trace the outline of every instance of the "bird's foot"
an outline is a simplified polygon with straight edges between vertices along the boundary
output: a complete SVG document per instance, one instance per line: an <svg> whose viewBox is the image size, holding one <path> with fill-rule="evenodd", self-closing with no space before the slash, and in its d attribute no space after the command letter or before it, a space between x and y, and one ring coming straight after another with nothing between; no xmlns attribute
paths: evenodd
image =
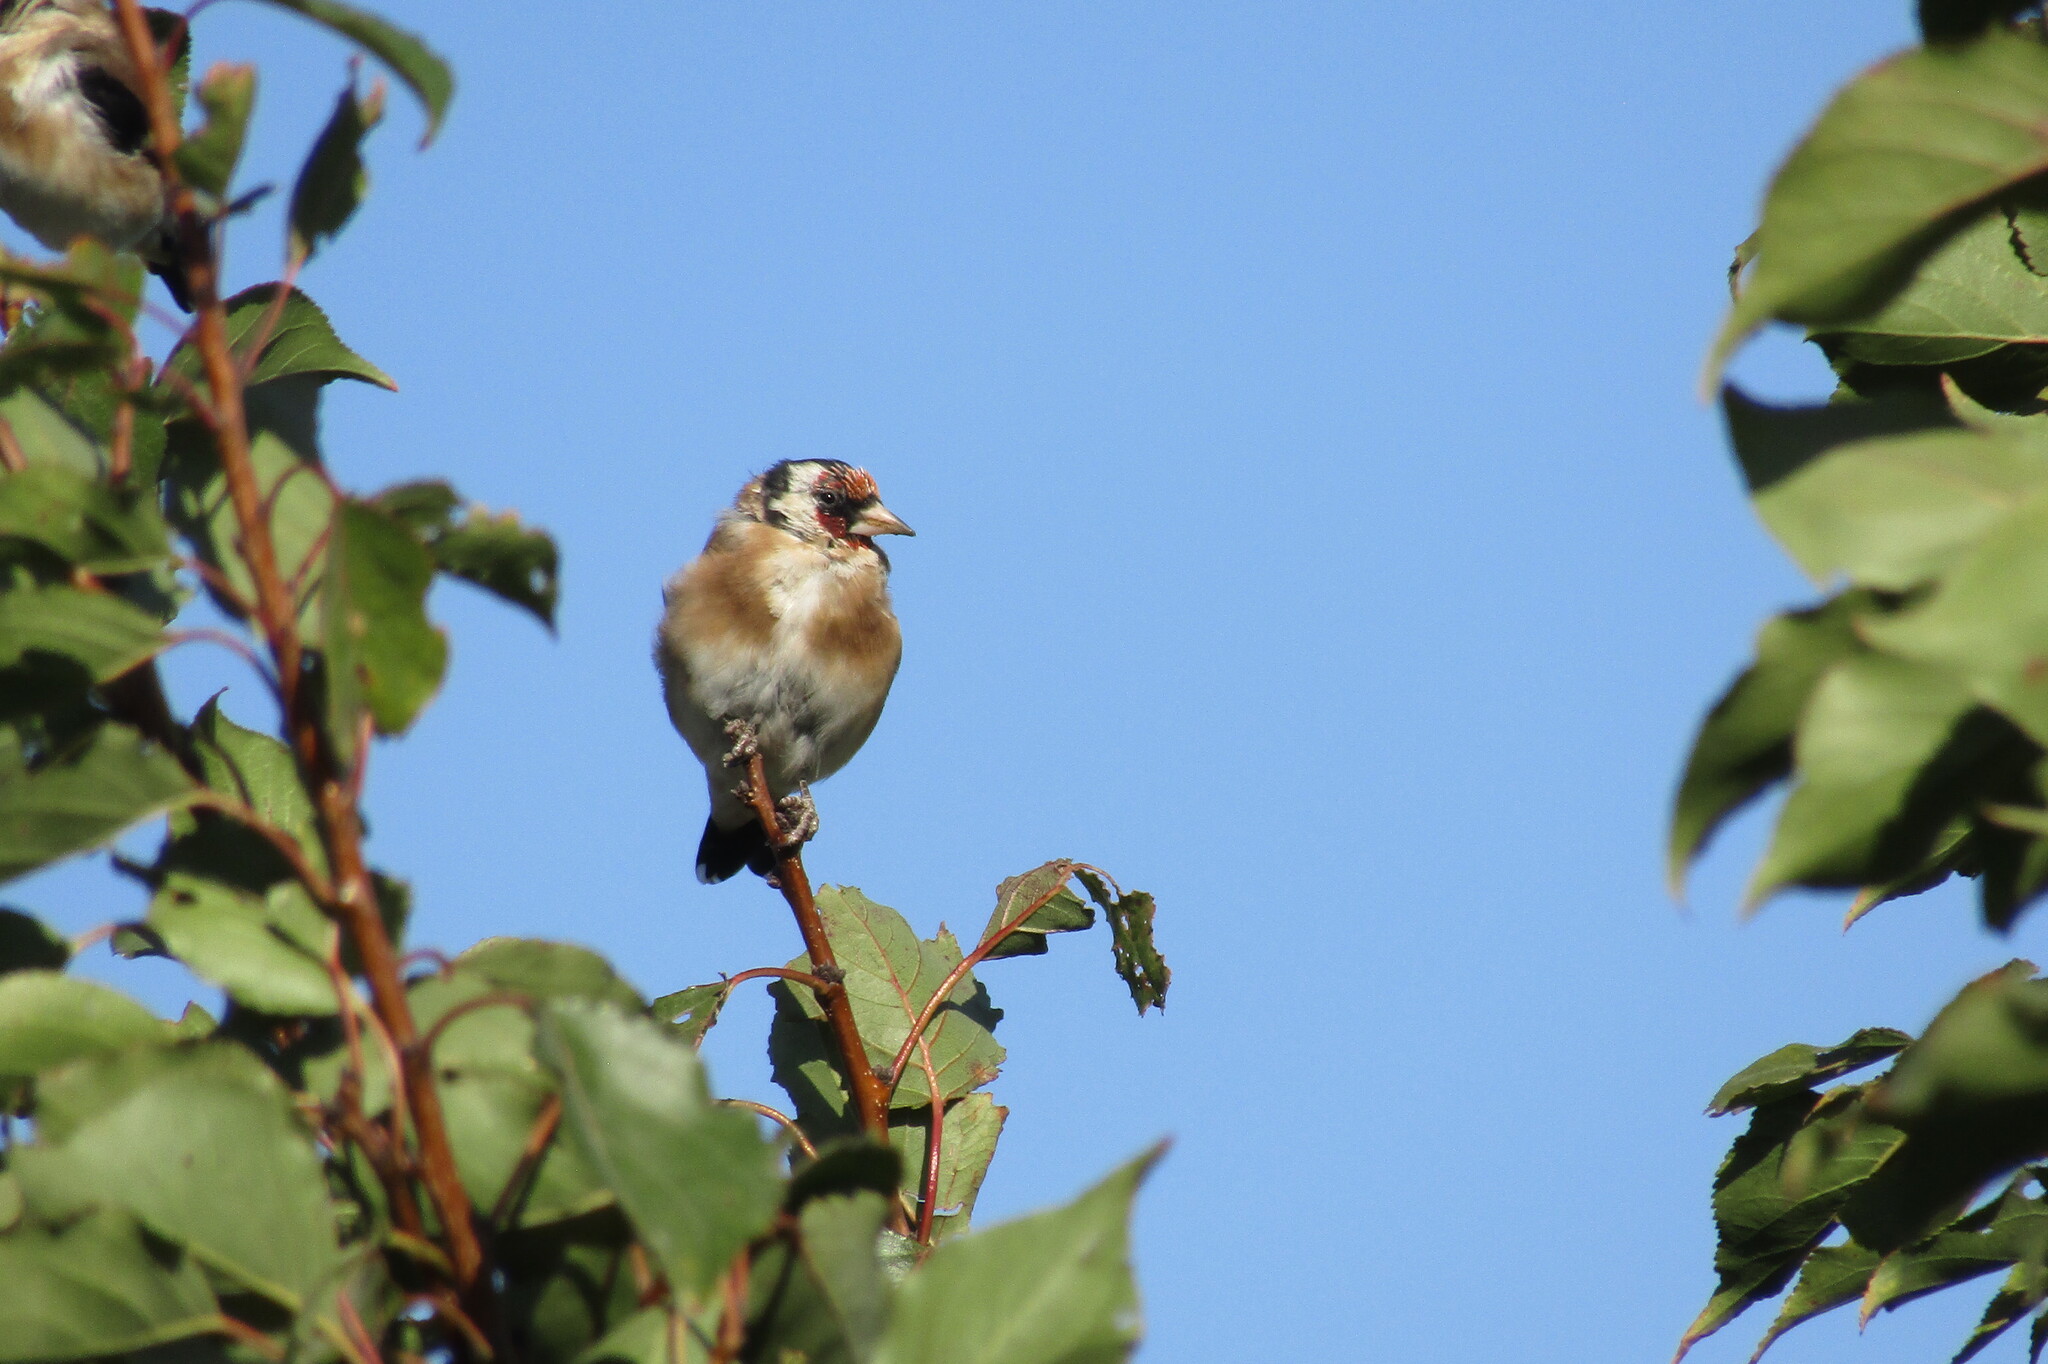
<svg viewBox="0 0 2048 1364"><path fill-rule="evenodd" d="M783 798L778 804L779 841L784 849L799 847L814 837L821 826L815 805L806 784L797 792Z"/></svg>
<svg viewBox="0 0 2048 1364"><path fill-rule="evenodd" d="M723 758L724 765L731 767L744 767L760 752L758 738L751 724L744 720L737 719L726 722L723 730L733 741L733 745Z"/></svg>

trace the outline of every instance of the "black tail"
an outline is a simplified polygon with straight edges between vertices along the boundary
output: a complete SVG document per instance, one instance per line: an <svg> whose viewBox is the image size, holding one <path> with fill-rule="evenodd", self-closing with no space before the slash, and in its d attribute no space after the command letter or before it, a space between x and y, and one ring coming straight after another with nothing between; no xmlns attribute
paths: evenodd
<svg viewBox="0 0 2048 1364"><path fill-rule="evenodd" d="M707 820L696 858L696 876L703 884L716 884L729 879L744 867L764 877L770 875L774 868L774 858L760 824L751 820L733 830L722 829L712 820Z"/></svg>
<svg viewBox="0 0 2048 1364"><path fill-rule="evenodd" d="M192 299L189 282L181 263L174 258L164 259L145 259L145 265L164 283L177 306L188 314L193 310Z"/></svg>

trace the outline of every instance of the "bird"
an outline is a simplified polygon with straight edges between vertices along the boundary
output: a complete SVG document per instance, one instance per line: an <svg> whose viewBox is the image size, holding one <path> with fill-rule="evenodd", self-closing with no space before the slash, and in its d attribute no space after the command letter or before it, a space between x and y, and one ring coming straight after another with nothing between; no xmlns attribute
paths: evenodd
<svg viewBox="0 0 2048 1364"><path fill-rule="evenodd" d="M754 812L734 791L735 775L727 763L734 721L749 727L763 759L771 798L795 797L844 766L867 741L881 714L901 659L901 632L889 595L890 562L874 538L916 533L884 505L870 473L834 458L783 460L747 482L718 520L701 554L667 581L654 653L669 717L707 773L711 807L696 858L696 877L706 885L725 881L745 867L764 877L772 874L776 854Z"/></svg>
<svg viewBox="0 0 2048 1364"><path fill-rule="evenodd" d="M115 251L133 251L162 279L180 307L190 312L191 296L176 252L176 229L162 176L146 152L151 127L135 71L106 0L0 0L0 209L47 248L63 252L79 237L92 237Z"/></svg>

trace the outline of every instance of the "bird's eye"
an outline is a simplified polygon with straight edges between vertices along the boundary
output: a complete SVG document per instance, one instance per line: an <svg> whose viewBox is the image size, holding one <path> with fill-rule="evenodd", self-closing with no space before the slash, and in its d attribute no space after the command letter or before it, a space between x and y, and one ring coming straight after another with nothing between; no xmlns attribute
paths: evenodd
<svg viewBox="0 0 2048 1364"><path fill-rule="evenodd" d="M816 495L816 501L820 508L829 511L835 511L845 504L845 495L838 490L820 490Z"/></svg>

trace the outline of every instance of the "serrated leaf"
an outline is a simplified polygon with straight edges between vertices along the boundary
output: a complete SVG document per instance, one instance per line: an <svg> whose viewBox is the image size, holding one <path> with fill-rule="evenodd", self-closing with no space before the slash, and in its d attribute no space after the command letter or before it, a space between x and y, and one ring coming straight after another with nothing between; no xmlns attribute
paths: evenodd
<svg viewBox="0 0 2048 1364"><path fill-rule="evenodd" d="M254 66L218 62L198 86L198 100L208 119L204 125L183 139L175 155L178 171L189 185L216 200L225 198L242 150L256 91L257 75Z"/></svg>
<svg viewBox="0 0 2048 1364"><path fill-rule="evenodd" d="M943 928L932 940L920 941L899 913L868 899L857 888L823 886L814 897L841 969L846 973L845 988L872 1065L890 1065L915 1020L963 957L955 938ZM895 1107L926 1106L933 1100L922 1062L926 1050L944 1098L956 1098L993 1079L1006 1054L992 1033L1002 1014L987 1002L986 992L970 972L959 980L923 1032L923 1048L914 1048L892 1102ZM824 1013L808 990L783 991L812 1019L823 1019ZM797 969L809 970L809 957L797 958Z"/></svg>
<svg viewBox="0 0 2048 1364"><path fill-rule="evenodd" d="M774 1151L745 1115L713 1103L696 1053L650 1019L630 1016L601 1003L556 999L538 1009L536 1053L557 1077L564 1103L564 1129L619 1202L675 1288L700 1294L709 1288L735 1253L770 1223L781 1198Z"/></svg>
<svg viewBox="0 0 2048 1364"><path fill-rule="evenodd" d="M716 1021L731 990L724 982L689 987L658 998L650 1007L650 1013L673 1028L679 1036L694 1048L701 1047L703 1038Z"/></svg>
<svg viewBox="0 0 2048 1364"><path fill-rule="evenodd" d="M1798 1279L1772 1325L1759 1342L1751 1358L1751 1364L1761 1358L1770 1346L1795 1326L1856 1300L1863 1292L1879 1262L1877 1253L1850 1242L1815 1250L1805 1258Z"/></svg>
<svg viewBox="0 0 2048 1364"><path fill-rule="evenodd" d="M0 477L0 536L31 540L69 563L103 575L147 570L167 563L171 553L166 526L147 496L118 492L80 471L44 464Z"/></svg>
<svg viewBox="0 0 2048 1364"><path fill-rule="evenodd" d="M51 971L31 969L11 972L0 978L0 1076L31 1076L81 1057L112 1053L138 1046L165 1044L168 1040L167 1026L130 997L103 985Z"/></svg>
<svg viewBox="0 0 2048 1364"><path fill-rule="evenodd" d="M997 904L979 940L984 942L1013 920L1017 924L984 958L988 960L1021 955L1041 955L1049 949L1046 939L1049 934L1085 930L1095 923L1095 912L1066 886L1076 870L1073 862L1061 858L1001 882L997 891Z"/></svg>
<svg viewBox="0 0 2048 1364"><path fill-rule="evenodd" d="M221 711L217 694L202 706L191 727L194 750L208 787L245 805L270 825L293 836L314 868L325 872L325 850L320 838L312 799L301 783L295 759L282 742L272 736L240 726Z"/></svg>
<svg viewBox="0 0 2048 1364"><path fill-rule="evenodd" d="M1696 738L1676 797L1667 854L1667 871L1674 894L1682 890L1685 872L1723 821L1773 784L1790 775L1793 761L1792 738L1812 691L1830 666L1863 648L1853 628L1856 617L1875 608L1867 594L1849 592L1818 608L1777 616L1765 625L1757 640L1756 661L1726 691L1709 712Z"/></svg>
<svg viewBox="0 0 2048 1364"><path fill-rule="evenodd" d="M1932 1237L1888 1254L1870 1279L1863 1297L1862 1315L1865 1321L1881 1310L1892 1310L1917 1297L2031 1260L2038 1260L2048 1248L2048 1206L2023 1196L2015 1188L1995 1204Z"/></svg>
<svg viewBox="0 0 2048 1364"><path fill-rule="evenodd" d="M338 97L337 104L303 165L295 184L288 216L287 251L292 260L302 262L312 256L322 241L336 238L359 207L367 191L368 178L361 153L362 141L384 116L381 82L365 97L358 95L353 79Z"/></svg>
<svg viewBox="0 0 2048 1364"><path fill-rule="evenodd" d="M2005 345L2048 343L2048 281L2031 273L2014 249L2007 211L1997 206L1980 213L1917 265L1909 282L1875 311L1827 323L1820 333L1824 346L1834 355L1859 362L1883 365L1942 365L1990 353Z"/></svg>
<svg viewBox="0 0 2048 1364"><path fill-rule="evenodd" d="M1137 1293L1127 1257L1128 1224L1136 1188L1162 1152L1156 1147L1066 1206L943 1243L899 1287L894 1308L875 1355L876 1364L1042 1364L1116 1361L1128 1357L1139 1334Z"/></svg>
<svg viewBox="0 0 2048 1364"><path fill-rule="evenodd" d="M0 880L7 880L107 841L140 821L190 802L198 790L174 759L127 726L104 723L76 747L32 771L23 763L19 749L9 752L0 740Z"/></svg>
<svg viewBox="0 0 2048 1364"><path fill-rule="evenodd" d="M387 374L348 348L339 338L326 314L310 297L293 287L280 307L275 307L280 286L271 282L243 290L226 300L229 343L239 362L249 365L249 351L262 336L261 350L245 381L251 390L284 378L303 377L323 381L351 378L393 390L398 386ZM190 346L181 346L166 360L165 369L196 385L204 381L198 356Z"/></svg>
<svg viewBox="0 0 2048 1364"><path fill-rule="evenodd" d="M0 1237L0 1318L0 1364L34 1364L126 1353L212 1331L221 1317L199 1266L184 1256L162 1257L146 1245L134 1221L114 1211L102 1211L57 1230L26 1224Z"/></svg>
<svg viewBox="0 0 2048 1364"><path fill-rule="evenodd" d="M1959 213L2048 168L2048 50L2026 38L1996 31L1965 47L1911 50L1871 68L1838 94L1774 178L1765 205L1755 264L1713 348L1709 371L1716 371L1744 336L1769 317L1819 327L1878 307L1935 245Z"/></svg>
<svg viewBox="0 0 2048 1364"><path fill-rule="evenodd" d="M392 71L419 98L427 113L426 141L432 141L444 117L455 87L452 73L446 63L414 35L366 11L330 0L265 0L272 5L295 12L362 46Z"/></svg>
<svg viewBox="0 0 2048 1364"><path fill-rule="evenodd" d="M112 593L87 591L66 586L20 587L0 593L0 667L11 666L29 652L55 653L75 660L97 681L107 682L148 660L169 644L156 618Z"/></svg>
<svg viewBox="0 0 2048 1364"><path fill-rule="evenodd" d="M1821 1048L1803 1044L1789 1044L1752 1063L1722 1086L1706 1109L1711 1117L1782 1100L1897 1054L1913 1041L1912 1035L1890 1028L1864 1028L1833 1048Z"/></svg>

